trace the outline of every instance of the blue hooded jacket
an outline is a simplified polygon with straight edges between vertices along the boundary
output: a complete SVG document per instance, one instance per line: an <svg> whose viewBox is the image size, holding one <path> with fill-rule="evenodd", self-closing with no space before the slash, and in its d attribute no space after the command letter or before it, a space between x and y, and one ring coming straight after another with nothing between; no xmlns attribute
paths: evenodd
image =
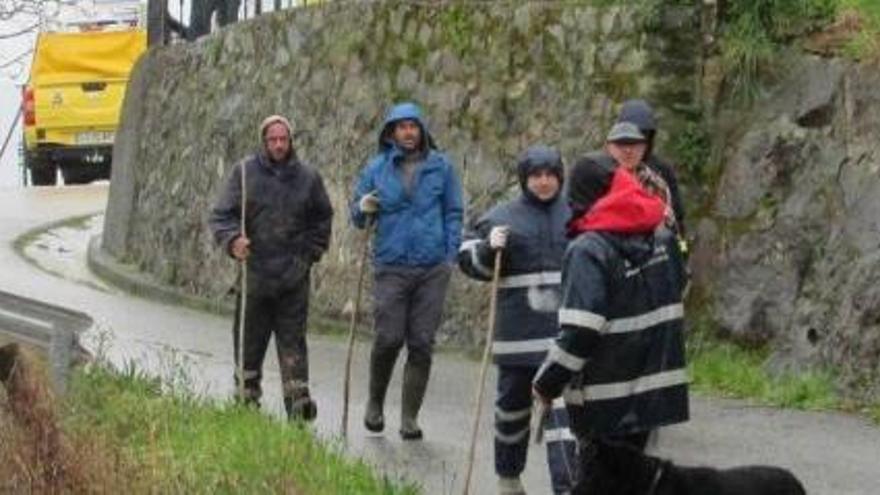
<svg viewBox="0 0 880 495"><path fill-rule="evenodd" d="M463 212L461 187L459 179L449 159L437 150L423 119L421 109L413 103L403 103L393 107L386 116L379 137L378 152L361 171L350 207L352 223L360 229L366 226L366 215L359 209L359 201L364 195L375 191L379 199L378 225L374 241L374 262L379 265L425 267L455 260L460 243ZM401 162L405 154L388 135L392 125L400 120L413 120L421 127L424 157L415 170L411 193L408 193L402 179Z"/></svg>

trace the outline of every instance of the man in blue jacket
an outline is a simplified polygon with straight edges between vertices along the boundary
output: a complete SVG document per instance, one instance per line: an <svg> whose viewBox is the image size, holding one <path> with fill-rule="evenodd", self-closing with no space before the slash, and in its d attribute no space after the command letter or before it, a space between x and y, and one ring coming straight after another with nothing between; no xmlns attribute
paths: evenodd
<svg viewBox="0 0 880 495"><path fill-rule="evenodd" d="M393 107L387 115L379 136L378 151L361 172L351 205L351 221L359 228L365 228L369 222L377 222L374 242L374 281L373 285L375 338L371 352L369 394L364 420L366 429L380 433L384 428L384 399L397 357L405 342L407 350L402 389L400 435L405 440L421 440L422 434L417 419L429 378L435 333L441 321L442 309L453 263L459 247L463 212L461 186L453 166L445 155L438 151L423 119L421 109L413 103L403 103Z"/></svg>

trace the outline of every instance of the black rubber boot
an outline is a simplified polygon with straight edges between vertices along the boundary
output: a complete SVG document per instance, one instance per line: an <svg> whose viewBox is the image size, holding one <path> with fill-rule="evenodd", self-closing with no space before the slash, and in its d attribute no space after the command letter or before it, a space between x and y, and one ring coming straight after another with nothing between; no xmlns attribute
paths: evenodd
<svg viewBox="0 0 880 495"><path fill-rule="evenodd" d="M403 440L419 440L423 438L423 433L418 424L417 418L424 398L430 372L430 362L423 359L412 359L413 355L409 355L404 369L401 408L401 421L400 434Z"/></svg>
<svg viewBox="0 0 880 495"><path fill-rule="evenodd" d="M378 351L374 348L371 354L370 368L369 397L365 411L364 424L367 430L376 433L384 431L384 415L383 411L386 394L397 356L399 351Z"/></svg>
<svg viewBox="0 0 880 495"><path fill-rule="evenodd" d="M305 392L295 397L284 397L284 403L286 412L289 421L311 421L315 419L317 415L317 408L316 404L310 397L309 393Z"/></svg>

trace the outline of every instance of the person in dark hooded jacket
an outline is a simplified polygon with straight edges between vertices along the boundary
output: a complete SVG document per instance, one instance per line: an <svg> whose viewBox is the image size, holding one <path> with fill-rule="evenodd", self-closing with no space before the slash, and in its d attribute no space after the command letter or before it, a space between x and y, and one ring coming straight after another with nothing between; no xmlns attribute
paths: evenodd
<svg viewBox="0 0 880 495"><path fill-rule="evenodd" d="M571 239L564 256L562 270L562 298L559 313L560 333L533 382L535 397L547 403L563 394L578 446L580 480L574 493L586 493L593 472L597 442L624 442L643 450L650 431L657 427L686 421L689 415L686 368L682 330L683 312L681 293L684 277L680 254L674 236L663 226L666 206L661 198L644 190L632 173L604 154L588 156L578 161L569 176L569 200L574 214L568 228Z"/></svg>
<svg viewBox="0 0 880 495"><path fill-rule="evenodd" d="M459 265L465 274L477 280L488 281L492 279L495 250L502 250L501 278L499 282L498 313L492 350L498 371L495 418L495 462L500 494L524 494L520 479L527 457L531 418L531 382L558 331L557 320L561 261L566 246L565 225L571 213L561 193L564 177L563 163L557 150L543 146L532 146L519 157L517 170L522 194L510 201L498 205L479 218L467 233L459 253ZM554 493L567 493L572 487L575 452L574 438L570 434L564 403L559 401L549 415L546 427L547 456Z"/></svg>
<svg viewBox="0 0 880 495"><path fill-rule="evenodd" d="M313 419L317 412L308 387L308 360L306 333L311 268L328 248L333 210L319 173L298 159L292 141L292 127L285 117L274 115L265 119L259 128L263 151L238 162L232 169L209 218L209 225L216 241L230 256L247 263L247 285L243 363L245 401L258 406L261 395L262 367L270 337L274 334L278 353L285 409L289 418ZM233 332L236 366L236 383L238 383L238 328L242 294L238 294ZM245 196L246 233L241 231L242 173L245 178Z"/></svg>
<svg viewBox="0 0 880 495"><path fill-rule="evenodd" d="M653 109L645 100L637 99L631 99L623 102L616 122L629 122L635 124L645 137L647 146L642 160L664 180L670 193L670 205L674 213L676 221L677 234L683 237L685 233L685 211L675 171L665 160L655 154L654 145L657 129L656 121Z"/></svg>
<svg viewBox="0 0 880 495"><path fill-rule="evenodd" d="M384 430L384 400L398 354L405 343L407 348L407 358L403 374L400 434L404 440L422 439L422 432L417 420L429 379L435 333L441 322L442 310L453 263L459 247L463 212L461 186L454 168L447 157L438 151L418 106L412 103L403 103L393 107L387 115L380 132L378 152L361 171L351 203L351 218L354 225L362 229L375 220L376 229L373 241L374 273L373 293L375 338L370 359L369 397L364 418L365 427L374 433Z"/></svg>

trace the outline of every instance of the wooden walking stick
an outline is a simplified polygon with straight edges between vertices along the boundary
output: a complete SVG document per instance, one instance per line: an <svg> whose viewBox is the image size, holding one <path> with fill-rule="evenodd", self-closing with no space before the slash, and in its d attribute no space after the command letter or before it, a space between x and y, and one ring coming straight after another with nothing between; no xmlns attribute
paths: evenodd
<svg viewBox="0 0 880 495"><path fill-rule="evenodd" d="M375 219L368 215L366 221L366 225L362 239L362 250L360 260L360 264L354 306L351 314L349 332L343 389L343 407L341 425L341 429L343 440L347 438L348 417L351 375L351 367L355 343L356 330L359 318L361 297L364 277L366 271L367 259L369 251L369 241L376 224Z"/></svg>
<svg viewBox="0 0 880 495"><path fill-rule="evenodd" d="M533 426L534 432L534 443L539 444L543 442L543 436L548 414L552 408L552 403L548 404L540 400L535 400L534 403Z"/></svg>
<svg viewBox="0 0 880 495"><path fill-rule="evenodd" d="M239 310L238 341L238 397L243 404L245 400L244 369L244 344L245 322L247 294L247 259L240 260L241 272L241 286ZM246 203L247 199L246 178L246 161L241 164L241 236L247 239L246 230Z"/></svg>
<svg viewBox="0 0 880 495"><path fill-rule="evenodd" d="M491 354L491 348L494 338L498 288L500 276L502 250L498 249L495 253L491 291L487 334L484 349L478 385L478 390L475 401L471 439L466 466L466 473L464 479L463 495L468 495L473 468L475 454L476 442L478 436L479 424L482 406L482 398L485 386L485 379Z"/></svg>

